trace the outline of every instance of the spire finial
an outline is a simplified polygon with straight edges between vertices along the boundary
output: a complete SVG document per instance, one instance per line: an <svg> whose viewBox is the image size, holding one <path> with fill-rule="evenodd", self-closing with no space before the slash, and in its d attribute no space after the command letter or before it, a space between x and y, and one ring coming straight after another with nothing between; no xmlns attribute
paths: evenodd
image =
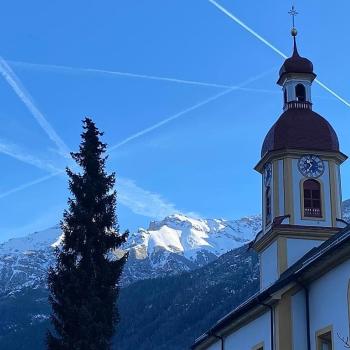
<svg viewBox="0 0 350 350"><path fill-rule="evenodd" d="M292 9L288 12L292 17L292 28L291 33L294 38L297 36L297 30L295 26L295 18L298 14L298 12L296 10L294 5L292 5Z"/></svg>

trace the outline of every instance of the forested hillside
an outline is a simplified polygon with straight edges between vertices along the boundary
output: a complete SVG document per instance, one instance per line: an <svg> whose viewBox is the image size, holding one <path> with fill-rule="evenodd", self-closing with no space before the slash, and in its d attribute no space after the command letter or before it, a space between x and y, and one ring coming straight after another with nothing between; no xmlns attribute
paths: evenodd
<svg viewBox="0 0 350 350"><path fill-rule="evenodd" d="M194 340L198 336L207 329L215 322L257 290L259 277L257 257L244 246L225 254L212 263L197 270L170 277L140 281L122 289L119 301L121 319L115 341L115 350L178 350L187 349ZM0 301L1 316L0 321L0 348L10 350L20 350L24 349L43 350L45 333L48 326L49 308L47 302L47 291L41 287L37 289L25 289L21 292L11 296L3 297Z"/></svg>

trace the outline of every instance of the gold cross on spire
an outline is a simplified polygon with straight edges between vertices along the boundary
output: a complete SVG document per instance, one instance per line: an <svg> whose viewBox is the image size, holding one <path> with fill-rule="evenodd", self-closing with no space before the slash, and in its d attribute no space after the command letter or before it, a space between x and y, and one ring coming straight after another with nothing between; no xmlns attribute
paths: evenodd
<svg viewBox="0 0 350 350"><path fill-rule="evenodd" d="M293 5L291 10L288 13L292 16L292 20L293 28L295 28L295 18L298 14L298 12L296 10L294 5Z"/></svg>

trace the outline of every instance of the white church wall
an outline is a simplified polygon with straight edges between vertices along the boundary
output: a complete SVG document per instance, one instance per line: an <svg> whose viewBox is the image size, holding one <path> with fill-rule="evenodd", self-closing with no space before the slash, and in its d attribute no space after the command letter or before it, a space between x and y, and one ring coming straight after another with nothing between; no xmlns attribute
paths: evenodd
<svg viewBox="0 0 350 350"><path fill-rule="evenodd" d="M325 170L323 174L319 178L320 182L322 183L323 191L324 215L324 219L318 220L303 219L302 214L301 199L302 201L301 193L301 189L300 185L304 177L299 171L298 166L298 159L293 159L292 162L293 193L294 213L295 223L296 225L313 226L325 226L332 227L331 214L331 202L330 193L329 170L329 165L327 161L324 161Z"/></svg>
<svg viewBox="0 0 350 350"><path fill-rule="evenodd" d="M278 268L277 263L278 259L277 257L278 253L277 252L277 241L275 241L262 252L260 257L261 285L261 289L265 289L272 284L278 279Z"/></svg>
<svg viewBox="0 0 350 350"><path fill-rule="evenodd" d="M299 260L302 257L313 248L318 246L323 243L323 241L317 240L302 239L298 239L288 238L287 241L287 263L288 267L289 267Z"/></svg>
<svg viewBox="0 0 350 350"><path fill-rule="evenodd" d="M345 337L349 336L349 316L348 293L348 286L350 278L350 259L335 268L311 284L310 288L310 326L312 350L316 350L315 337L316 331L332 325L333 330L334 350L344 349L344 345L337 335L338 334Z"/></svg>
<svg viewBox="0 0 350 350"><path fill-rule="evenodd" d="M218 341L210 346L210 347L207 348L207 350L221 350L221 340L218 339Z"/></svg>
<svg viewBox="0 0 350 350"><path fill-rule="evenodd" d="M266 312L266 313L249 323L239 329L225 338L225 350L251 350L257 345L263 343L264 345L264 349L271 349L270 330L270 312Z"/></svg>
<svg viewBox="0 0 350 350"><path fill-rule="evenodd" d="M293 350L307 350L307 333L306 312L305 297L305 293L303 290L292 296L292 319L293 341Z"/></svg>

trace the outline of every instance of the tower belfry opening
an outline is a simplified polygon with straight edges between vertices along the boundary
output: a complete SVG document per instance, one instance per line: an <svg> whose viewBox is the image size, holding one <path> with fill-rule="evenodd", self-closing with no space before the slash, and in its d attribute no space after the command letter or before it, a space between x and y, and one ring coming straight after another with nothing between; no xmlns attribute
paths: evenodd
<svg viewBox="0 0 350 350"><path fill-rule="evenodd" d="M305 102L306 100L306 90L304 85L300 83L298 84L297 84L295 88L296 100L300 102Z"/></svg>

